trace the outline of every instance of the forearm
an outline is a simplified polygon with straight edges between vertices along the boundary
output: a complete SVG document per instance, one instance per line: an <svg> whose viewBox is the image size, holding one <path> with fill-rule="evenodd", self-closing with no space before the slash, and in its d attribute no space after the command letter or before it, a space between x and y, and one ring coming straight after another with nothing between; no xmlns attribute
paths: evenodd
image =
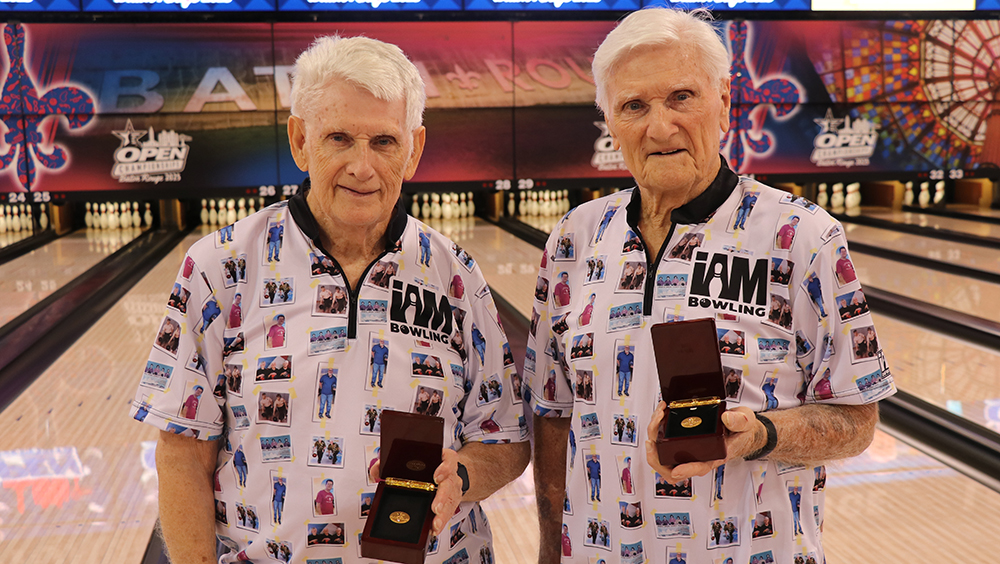
<svg viewBox="0 0 1000 564"><path fill-rule="evenodd" d="M487 444L476 442L469 442L458 451L459 461L468 469L470 488L462 497L462 501L480 501L488 497L508 483L521 475L526 467L530 457L530 448L527 442L504 444Z"/></svg>
<svg viewBox="0 0 1000 564"><path fill-rule="evenodd" d="M215 512L214 493L214 472L219 445L217 441L206 442L162 432L156 450L156 458L159 486L160 526L170 559L175 564L207 564L216 562Z"/></svg>
<svg viewBox="0 0 1000 564"><path fill-rule="evenodd" d="M533 422L534 432L534 480L539 522L540 543L539 548L539 564L559 563L561 556L561 530L563 507L565 496L566 452L571 419L565 418L549 418L534 416Z"/></svg>
<svg viewBox="0 0 1000 564"><path fill-rule="evenodd" d="M862 453L872 441L878 418L877 404L855 405L840 405L811 404L785 410L772 411L762 414L774 423L777 433L777 446L767 458L791 464L815 463L851 457ZM763 425L757 429L757 447L763 446L767 439L763 438Z"/></svg>

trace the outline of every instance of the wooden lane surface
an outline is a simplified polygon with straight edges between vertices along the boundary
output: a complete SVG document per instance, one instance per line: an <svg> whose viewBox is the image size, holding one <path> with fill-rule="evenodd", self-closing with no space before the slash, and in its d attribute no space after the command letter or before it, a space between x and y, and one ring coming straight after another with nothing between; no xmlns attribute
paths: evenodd
<svg viewBox="0 0 1000 564"><path fill-rule="evenodd" d="M85 471L76 479L55 478L45 469L32 473L39 478L29 485L23 480L5 480L0 491L0 562L115 564L140 562L156 519L157 503L155 471L143 464L143 457L151 458L148 446L157 436L156 429L130 420L128 409L164 310L169 291L187 249L201 234L189 236L95 323L80 339L0 415L0 427L6 431L0 438L0 449L8 466L17 459L15 451L40 450L20 457L24 462L57 448L74 452Z"/></svg>
<svg viewBox="0 0 1000 564"><path fill-rule="evenodd" d="M0 301L0 325L6 324L93 266L141 233L140 229L120 230L97 232L89 230L80 230L57 239L31 252L0 265L0 294L4 299Z"/></svg>
<svg viewBox="0 0 1000 564"><path fill-rule="evenodd" d="M829 562L865 564L876 561L887 564L995 561L995 550L984 538L1000 511L1000 495L879 430L873 443L861 456L828 465L824 542ZM891 366L900 387L912 392L912 387L944 385L944 379L932 379L923 364L940 373L938 362L944 360L963 376L947 380L965 397L982 399L995 396L996 385L973 377L990 358L998 365L989 351L961 348L954 342L903 323L882 317L875 320ZM513 304L524 315L530 315L537 267L538 249L480 220L471 231L476 235L461 243L480 264L491 288ZM537 548L537 515L533 502L516 506L519 498L534 499L530 470L484 503L493 524L498 563L533 563ZM529 274L520 271L519 264L534 264L535 271Z"/></svg>

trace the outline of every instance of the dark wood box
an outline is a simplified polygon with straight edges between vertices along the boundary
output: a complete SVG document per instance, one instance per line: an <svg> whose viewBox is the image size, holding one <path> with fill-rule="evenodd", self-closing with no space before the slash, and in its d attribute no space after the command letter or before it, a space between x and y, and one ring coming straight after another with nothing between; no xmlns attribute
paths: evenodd
<svg viewBox="0 0 1000 564"><path fill-rule="evenodd" d="M669 467L691 462L706 462L726 458L725 431L722 416L726 409L724 376L722 368L718 337L714 319L704 319L657 324L651 327L653 347L662 395L668 407L656 440L660 464Z"/></svg>
<svg viewBox="0 0 1000 564"><path fill-rule="evenodd" d="M408 564L423 564L430 537L430 533L434 516L431 505L436 493L432 476L441 462L444 422L442 418L385 410L381 414L380 466L381 481L378 485L361 538L362 557ZM408 517L405 522L391 517L402 511Z"/></svg>

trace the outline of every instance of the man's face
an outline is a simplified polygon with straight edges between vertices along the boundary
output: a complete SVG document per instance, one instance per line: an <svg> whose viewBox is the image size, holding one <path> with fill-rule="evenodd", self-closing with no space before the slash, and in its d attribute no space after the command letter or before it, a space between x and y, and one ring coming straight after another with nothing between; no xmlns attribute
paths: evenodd
<svg viewBox="0 0 1000 564"><path fill-rule="evenodd" d="M331 481L327 481L325 485L326 486L325 488L327 492L331 491L333 487L333 482Z"/></svg>
<svg viewBox="0 0 1000 564"><path fill-rule="evenodd" d="M402 182L414 176L423 148L425 129L421 126L411 133L405 129L405 103L402 99L391 102L380 100L367 91L338 80L328 85L309 113L289 117L288 132L293 158L300 169L309 173L317 207L314 212L321 221L325 219L339 226L367 229L387 221L400 194Z"/></svg>
<svg viewBox="0 0 1000 564"><path fill-rule="evenodd" d="M639 186L654 193L683 193L706 186L718 173L720 133L729 130L730 86L714 81L701 67L700 56L694 48L687 45L655 45L640 48L627 55L612 73L608 84L609 102L606 119L616 149L620 148L626 164Z"/></svg>
<svg viewBox="0 0 1000 564"><path fill-rule="evenodd" d="M841 248L840 252L840 256L842 259L846 259L847 257L847 253L846 248Z"/></svg>

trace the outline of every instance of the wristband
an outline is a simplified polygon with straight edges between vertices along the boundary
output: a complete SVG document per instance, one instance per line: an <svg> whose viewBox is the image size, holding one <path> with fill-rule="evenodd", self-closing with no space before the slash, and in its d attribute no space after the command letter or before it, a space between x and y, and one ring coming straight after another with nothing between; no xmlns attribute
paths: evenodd
<svg viewBox="0 0 1000 564"><path fill-rule="evenodd" d="M461 478L462 482L462 495L464 496L470 488L470 483L469 478L468 471L465 465L460 462L457 465L457 475Z"/></svg>
<svg viewBox="0 0 1000 564"><path fill-rule="evenodd" d="M759 413L755 413L756 418L765 426L767 438L766 444L760 449L744 457L744 460L750 461L760 459L769 455L775 448L777 444L777 433L774 425L772 421Z"/></svg>

